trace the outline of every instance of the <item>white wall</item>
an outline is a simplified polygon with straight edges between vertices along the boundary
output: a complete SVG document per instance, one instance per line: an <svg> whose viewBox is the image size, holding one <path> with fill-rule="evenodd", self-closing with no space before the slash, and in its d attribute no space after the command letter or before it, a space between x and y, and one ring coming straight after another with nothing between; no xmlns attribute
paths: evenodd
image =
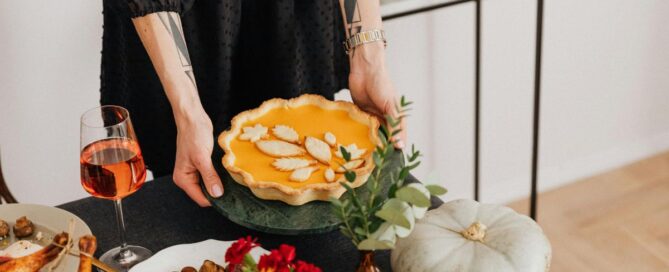
<svg viewBox="0 0 669 272"><path fill-rule="evenodd" d="M669 148L669 53L666 49L669 45L669 2L658 0L631 1L562 0L546 2L540 154L539 187L545 190L637 160ZM428 167L417 170L418 177L426 177L431 170L440 171L440 180L450 189L449 198L472 197L471 154L473 133L470 124L452 122L472 122L471 81L474 42L472 37L474 4L465 5L386 22L389 39L389 64L396 84L402 92L419 101L420 110L412 120L413 140L424 150L431 153L426 157ZM482 123L481 192L483 201L502 203L525 196L529 193L534 59L534 33L536 0L488 0L483 3L482 78Z"/></svg>
<svg viewBox="0 0 669 272"><path fill-rule="evenodd" d="M474 66L474 21L473 4L465 4L456 7L389 21L384 24L388 38L388 64L391 75L398 90L414 102L413 110L408 120L408 138L425 154L421 167L417 168L414 174L425 181L432 183L439 182L448 187L450 197L472 197L473 158Z"/></svg>
<svg viewBox="0 0 669 272"><path fill-rule="evenodd" d="M100 57L102 25L101 1L80 0L54 1L0 1L0 74L0 145L3 171L9 187L20 202L55 204L87 196L79 182L79 117L82 112L98 104L99 90Z"/></svg>
<svg viewBox="0 0 669 272"><path fill-rule="evenodd" d="M540 168L540 189L547 189L627 163L669 148L669 53L666 49L669 43L669 2L661 0L627 1L561 0L547 1L546 8ZM19 201L48 204L56 204L86 196L79 184L78 165L79 113L98 104L99 68L102 17L100 1L71 0L54 2L43 1L0 1L0 115L0 144L4 174ZM420 178L442 183L450 189L449 198L472 197L474 10L472 3L387 22L389 68L399 90L417 103L410 121L410 137L425 154L424 165L415 172ZM483 8L482 100L482 197L484 201L500 203L523 196L529 191L535 0L485 0Z"/></svg>

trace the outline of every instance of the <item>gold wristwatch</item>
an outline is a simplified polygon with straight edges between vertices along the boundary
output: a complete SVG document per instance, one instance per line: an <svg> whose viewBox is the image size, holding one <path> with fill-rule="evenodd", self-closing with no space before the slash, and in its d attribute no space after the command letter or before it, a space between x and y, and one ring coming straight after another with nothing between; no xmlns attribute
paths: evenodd
<svg viewBox="0 0 669 272"><path fill-rule="evenodd" d="M379 41L383 41L385 47L388 44L385 38L385 34L384 30L378 29L374 29L354 34L343 42L343 44L347 54L350 54L353 50L356 47L363 44L375 42Z"/></svg>

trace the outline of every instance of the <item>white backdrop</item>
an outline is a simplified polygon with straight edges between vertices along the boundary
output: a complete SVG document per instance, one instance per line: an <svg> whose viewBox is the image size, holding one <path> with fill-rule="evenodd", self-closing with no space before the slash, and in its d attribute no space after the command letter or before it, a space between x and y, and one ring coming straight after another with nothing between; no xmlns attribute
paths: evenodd
<svg viewBox="0 0 669 272"><path fill-rule="evenodd" d="M540 188L545 190L669 149L669 27L669 2L661 0L626 1L622 0L562 0L546 2L542 127L541 131ZM77 0L49 1L5 1L0 1L0 129L0 146L5 177L19 201L53 205L87 196L79 184L78 169L79 113L98 104L99 68L102 25L101 1ZM426 153L423 165L416 172L417 177L441 183L450 189L447 199L472 196L474 12L473 3L387 22L389 68L399 90L417 103L410 121L410 140ZM533 76L535 0L486 0L483 7L482 126L482 197L484 201L501 203L524 196L529 190L532 89Z"/></svg>

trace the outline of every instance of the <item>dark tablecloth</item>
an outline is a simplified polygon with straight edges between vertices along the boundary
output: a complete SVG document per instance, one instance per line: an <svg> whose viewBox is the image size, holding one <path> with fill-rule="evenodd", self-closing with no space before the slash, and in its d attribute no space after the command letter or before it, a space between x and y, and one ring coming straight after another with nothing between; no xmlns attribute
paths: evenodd
<svg viewBox="0 0 669 272"><path fill-rule="evenodd" d="M173 182L171 176L158 178L147 183L136 193L123 200L128 243L146 247L155 253L169 246L187 243L193 243L209 239L228 241L249 235L257 237L263 248L270 249L276 248L283 243L295 245L298 258L316 264L325 271L354 271L359 261L358 252L350 241L337 231L321 234L290 236L263 233L240 226L228 220L212 208L201 208L189 199ZM111 201L89 197L58 206L73 213L86 222L98 239L99 246L96 255L98 256L109 249L120 245L119 237L114 217L114 209ZM376 254L376 262L383 271L390 271L389 251L381 251ZM441 200L432 198L433 207L440 205Z"/></svg>

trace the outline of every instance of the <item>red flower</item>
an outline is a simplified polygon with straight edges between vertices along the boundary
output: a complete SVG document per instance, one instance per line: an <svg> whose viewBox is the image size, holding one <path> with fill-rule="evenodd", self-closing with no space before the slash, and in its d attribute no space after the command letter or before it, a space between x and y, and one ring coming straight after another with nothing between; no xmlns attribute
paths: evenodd
<svg viewBox="0 0 669 272"><path fill-rule="evenodd" d="M225 254L225 261L229 264L228 268L232 267L234 270L234 267L242 263L245 255L249 253L253 248L260 246L260 245L256 243L257 239L252 239L250 235L245 238L241 238L232 244L227 250Z"/></svg>
<svg viewBox="0 0 669 272"><path fill-rule="evenodd" d="M295 258L296 254L295 252L295 248L292 246L284 244L281 244L279 248L279 251L282 256L287 263L292 263L292 262Z"/></svg>
<svg viewBox="0 0 669 272"><path fill-rule="evenodd" d="M264 272L290 272L291 270L292 262L295 258L295 248L288 245L283 244L277 249L271 250L269 255L265 255L261 256L259 261L258 266L259 271Z"/></svg>
<svg viewBox="0 0 669 272"><path fill-rule="evenodd" d="M300 260L296 263L294 272L322 272L322 270L316 266L312 264Z"/></svg>

